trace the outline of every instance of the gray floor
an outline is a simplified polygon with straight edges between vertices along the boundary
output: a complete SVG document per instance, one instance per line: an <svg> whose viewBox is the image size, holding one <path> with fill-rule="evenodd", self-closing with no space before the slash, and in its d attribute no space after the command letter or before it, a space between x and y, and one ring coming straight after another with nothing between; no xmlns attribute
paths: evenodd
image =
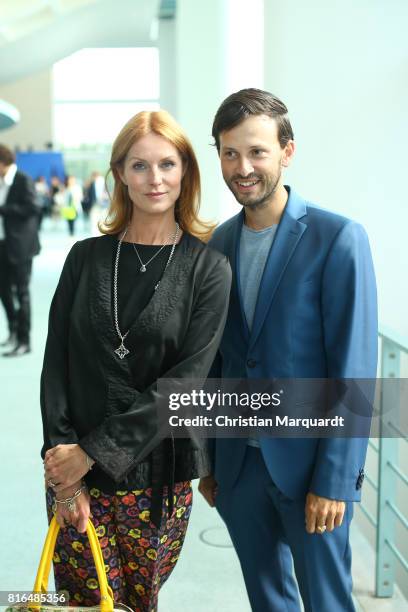
<svg viewBox="0 0 408 612"><path fill-rule="evenodd" d="M46 528L41 459L39 455L42 437L39 410L39 380L49 305L63 261L71 243L65 232L65 226L61 224L52 231L49 226L42 238L43 246L42 254L36 258L33 273L33 353L15 360L0 359L0 388L1 432L0 459L2 467L2 501L0 577L0 591L28 590L32 588ZM194 505L188 533L180 559L170 579L162 590L160 598L160 612L176 612L181 607L189 612L249 612L250 608L240 572L239 564L231 547L228 535L217 513L206 505L199 493L195 491ZM373 599L373 552L354 525L353 537L355 593L361 609L371 612L408 610L408 606L399 595L391 601ZM6 334L5 321L0 313L0 338Z"/></svg>

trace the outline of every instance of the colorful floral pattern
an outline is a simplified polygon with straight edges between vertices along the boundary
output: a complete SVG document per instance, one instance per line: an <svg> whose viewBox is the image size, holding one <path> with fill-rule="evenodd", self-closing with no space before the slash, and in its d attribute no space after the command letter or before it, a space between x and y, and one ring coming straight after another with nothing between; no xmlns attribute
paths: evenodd
<svg viewBox="0 0 408 612"><path fill-rule="evenodd" d="M178 559L184 540L192 505L192 491L190 481L174 484L174 508L171 518L167 517L168 501L166 487L163 496L163 520L159 530L150 522L151 488L131 491L117 491L115 495L108 495L95 488L90 490L92 519L100 542L109 584L112 588L116 602L124 603L137 612L156 612L159 590L171 573ZM73 526L61 530L57 539L53 561L56 589L69 591L71 606L93 606L99 604L100 598L99 586L90 548L86 535L79 534ZM47 490L47 511L51 521L53 495L52 490Z"/></svg>

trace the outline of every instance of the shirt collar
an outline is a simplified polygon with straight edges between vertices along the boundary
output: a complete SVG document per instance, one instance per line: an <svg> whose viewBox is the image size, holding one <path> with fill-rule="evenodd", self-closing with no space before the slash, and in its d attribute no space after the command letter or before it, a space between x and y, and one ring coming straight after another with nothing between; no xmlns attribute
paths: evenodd
<svg viewBox="0 0 408 612"><path fill-rule="evenodd" d="M5 185L11 186L14 180L17 171L17 167L16 164L11 164L3 179Z"/></svg>

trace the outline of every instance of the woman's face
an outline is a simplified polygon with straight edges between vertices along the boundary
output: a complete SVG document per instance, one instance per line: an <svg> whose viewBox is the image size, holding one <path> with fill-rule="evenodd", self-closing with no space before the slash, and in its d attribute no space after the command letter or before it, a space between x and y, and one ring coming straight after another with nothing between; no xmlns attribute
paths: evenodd
<svg viewBox="0 0 408 612"><path fill-rule="evenodd" d="M162 214L173 208L180 194L183 171L182 159L176 147L163 137L155 133L151 132L134 143L127 154L122 168L119 172L121 179L128 189L129 196L136 209L147 214Z"/></svg>

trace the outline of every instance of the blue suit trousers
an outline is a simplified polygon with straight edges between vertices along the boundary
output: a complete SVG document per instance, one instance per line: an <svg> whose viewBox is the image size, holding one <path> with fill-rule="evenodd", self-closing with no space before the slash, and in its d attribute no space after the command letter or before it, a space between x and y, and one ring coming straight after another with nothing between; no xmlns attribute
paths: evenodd
<svg viewBox="0 0 408 612"><path fill-rule="evenodd" d="M349 543L349 531L353 513L353 502L346 502L346 510L342 525L332 532L321 535L307 533L305 527L305 499L293 500L285 496L272 481L259 449L248 446L241 472L234 486L230 489L219 487L216 499L216 507L226 524L239 558L251 606L252 612L300 612L298 585L305 612L353 612L351 568L351 551Z"/></svg>

